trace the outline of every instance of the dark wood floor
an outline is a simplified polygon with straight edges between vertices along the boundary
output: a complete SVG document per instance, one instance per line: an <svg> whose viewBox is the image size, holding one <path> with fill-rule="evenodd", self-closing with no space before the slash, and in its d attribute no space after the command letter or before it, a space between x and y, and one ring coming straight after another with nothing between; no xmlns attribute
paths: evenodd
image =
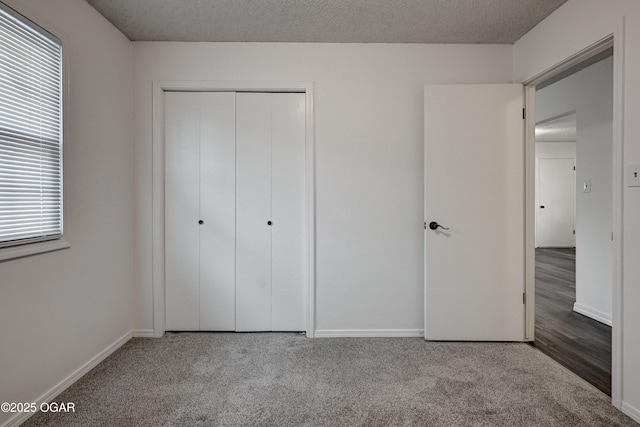
<svg viewBox="0 0 640 427"><path fill-rule="evenodd" d="M611 396L611 327L579 314L572 310L575 299L575 249L563 248L537 248L536 252L535 341L534 346L551 357L607 394Z"/></svg>

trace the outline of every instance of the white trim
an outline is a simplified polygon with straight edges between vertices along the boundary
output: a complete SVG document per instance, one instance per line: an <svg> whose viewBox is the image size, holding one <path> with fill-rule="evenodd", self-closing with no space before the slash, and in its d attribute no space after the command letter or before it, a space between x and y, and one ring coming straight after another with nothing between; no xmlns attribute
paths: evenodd
<svg viewBox="0 0 640 427"><path fill-rule="evenodd" d="M610 35L590 45L571 56L523 82L524 86L534 86L543 82L559 74L608 49L614 46L613 35ZM617 53L617 46L615 46L615 53Z"/></svg>
<svg viewBox="0 0 640 427"><path fill-rule="evenodd" d="M336 330L315 330L315 338L326 338L349 337L424 337L424 329L354 329L350 330L344 329L340 329Z"/></svg>
<svg viewBox="0 0 640 427"><path fill-rule="evenodd" d="M159 338L163 336L165 331L165 307L164 244L164 140L164 92L162 84L154 82L152 106L153 110L152 149L152 287L153 309L153 323L154 337Z"/></svg>
<svg viewBox="0 0 640 427"><path fill-rule="evenodd" d="M0 249L0 261L24 257L69 248L70 244L66 241L61 239L28 244Z"/></svg>
<svg viewBox="0 0 640 427"><path fill-rule="evenodd" d="M151 338L155 337L153 329L134 329L132 332L132 336L135 338Z"/></svg>
<svg viewBox="0 0 640 427"><path fill-rule="evenodd" d="M623 177L624 109L625 27L625 18L623 17L614 33L596 42L563 61L540 73L524 82L529 91L535 92L535 85L542 82L613 46L614 50L613 101L613 143L612 188L613 192L612 203L612 225L614 237L612 260L613 275L612 280L613 301L611 321L612 333L612 405L620 410L622 403L623 369L622 357L623 353L623 307L622 302L624 285L622 279L623 239ZM535 252L531 250L534 240L527 239L526 269L527 279L534 282L528 284L528 299L534 296L529 289L535 293L535 279L530 279L531 269L535 267ZM528 216L534 214L535 204L530 202L535 195L535 187L532 180L527 180L526 196L529 203L526 208ZM527 148L527 168L534 168L535 156L529 155L530 147ZM534 314L527 317L527 330L532 331L535 327ZM527 114L527 122L531 121L535 122L535 111L531 110ZM527 235L532 232L534 224L527 220Z"/></svg>
<svg viewBox="0 0 640 427"><path fill-rule="evenodd" d="M573 311L609 326L612 326L612 316L608 314L586 305L576 302L575 302L573 306Z"/></svg>
<svg viewBox="0 0 640 427"><path fill-rule="evenodd" d="M612 193L612 224L614 240L612 244L612 384L612 404L619 409L622 405L623 375L623 292L624 286L622 277L623 247L624 232L623 225L623 193L624 131L625 51L625 17L623 16L613 36L614 48L613 101L613 110Z"/></svg>
<svg viewBox="0 0 640 427"><path fill-rule="evenodd" d="M38 407L43 403L51 401L68 388L84 376L88 372L129 341L132 337L132 332L127 332L83 365L35 400L30 401L36 403ZM0 427L16 427L22 424L29 418L35 414L34 412L21 412L9 419Z"/></svg>
<svg viewBox="0 0 640 427"><path fill-rule="evenodd" d="M312 82L253 82L231 81L153 81L153 115L152 158L153 165L152 180L152 266L153 316L153 337L163 337L165 330L165 323L164 222L164 91L209 91L232 92L254 91L267 92L294 92L306 94L306 150L305 169L306 191L305 197L306 223L305 237L306 257L305 268L307 281L305 301L306 307L306 332L308 337L313 337L315 328L315 212L314 109L314 87Z"/></svg>
<svg viewBox="0 0 640 427"><path fill-rule="evenodd" d="M306 269L308 285L306 294L307 314L307 328L306 335L310 338L314 338L315 324L315 277L316 273L315 268L315 159L315 147L314 100L314 92L312 83L308 83L305 89L306 97L306 146L305 153L306 157L305 174L306 183L305 212L307 220L307 226L305 231L306 247Z"/></svg>
<svg viewBox="0 0 640 427"><path fill-rule="evenodd" d="M630 404L626 402L622 402L621 404L621 408L620 408L622 412L634 420L640 423L640 409L636 408Z"/></svg>
<svg viewBox="0 0 640 427"><path fill-rule="evenodd" d="M536 216L535 201L535 86L524 86L525 108L525 219L525 293L526 297L525 308L525 333L524 335L525 341L534 341L535 337L535 245L536 241L535 230L535 220Z"/></svg>
<svg viewBox="0 0 640 427"><path fill-rule="evenodd" d="M422 237L423 243L422 248L423 272L422 276L423 304L423 324L424 326L423 335L426 341L426 331L428 324L428 313L427 306L428 302L427 285L427 271L428 273L427 258L428 251L427 244L427 225L428 200L426 194L425 180L427 172L427 151L425 148L426 143L425 130L425 124L426 118L424 112L426 104L427 90L425 86L423 89L422 104L423 111L422 126L422 147L423 151L422 164L423 168L421 180L422 180L423 192L422 190L423 204L422 208L423 212L423 230Z"/></svg>

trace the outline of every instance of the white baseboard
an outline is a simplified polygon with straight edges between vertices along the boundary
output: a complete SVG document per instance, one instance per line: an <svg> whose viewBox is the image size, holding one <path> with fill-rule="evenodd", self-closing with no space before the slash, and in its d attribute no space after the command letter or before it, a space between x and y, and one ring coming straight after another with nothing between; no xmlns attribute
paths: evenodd
<svg viewBox="0 0 640 427"><path fill-rule="evenodd" d="M314 337L319 338L352 337L424 337L424 329L354 329L352 330L316 330L314 336Z"/></svg>
<svg viewBox="0 0 640 427"><path fill-rule="evenodd" d="M133 332L133 337L140 338L153 338L154 336L154 331L151 329L134 329Z"/></svg>
<svg viewBox="0 0 640 427"><path fill-rule="evenodd" d="M605 313L591 307L575 302L573 307L573 311L593 319L609 326L612 326L612 318L611 314Z"/></svg>
<svg viewBox="0 0 640 427"><path fill-rule="evenodd" d="M68 388L101 362L131 339L133 335L132 332L128 332L91 359L59 383L36 399L31 401L36 403L38 407L43 403L51 401ZM17 413L13 418L8 419L1 427L16 427L23 423L35 413L30 412Z"/></svg>
<svg viewBox="0 0 640 427"><path fill-rule="evenodd" d="M621 409L621 411L637 422L640 423L640 409L634 407L626 402L622 402Z"/></svg>

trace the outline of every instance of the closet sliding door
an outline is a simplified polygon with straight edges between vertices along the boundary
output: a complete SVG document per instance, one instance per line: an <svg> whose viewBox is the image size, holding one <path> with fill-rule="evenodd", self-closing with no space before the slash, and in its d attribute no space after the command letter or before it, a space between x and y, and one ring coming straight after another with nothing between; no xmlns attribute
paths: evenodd
<svg viewBox="0 0 640 427"><path fill-rule="evenodd" d="M236 98L236 201L237 205L236 218L236 331L305 331L304 312L304 259L305 111L305 95L298 93L237 93Z"/></svg>
<svg viewBox="0 0 640 427"><path fill-rule="evenodd" d="M165 93L165 270L166 330L199 330L199 230L199 205L200 97L195 93Z"/></svg>
<svg viewBox="0 0 640 427"><path fill-rule="evenodd" d="M166 92L165 97L165 256L166 331L208 330L212 331L305 331L304 269L305 263L305 94L292 93L171 92Z"/></svg>
<svg viewBox="0 0 640 427"><path fill-rule="evenodd" d="M211 92L202 92L201 96L200 175L200 248L200 330L219 331L235 330L235 160L235 97L233 93Z"/></svg>
<svg viewBox="0 0 640 427"><path fill-rule="evenodd" d="M165 97L165 266L166 330L235 330L235 94L218 92L166 92Z"/></svg>
<svg viewBox="0 0 640 427"><path fill-rule="evenodd" d="M272 94L272 215L272 327L272 331L306 331L305 323L304 270L306 253L304 245L305 221L305 139L306 135L305 110L305 94L297 93Z"/></svg>
<svg viewBox="0 0 640 427"><path fill-rule="evenodd" d="M237 93L236 98L236 260L236 331L271 331L271 286L271 235L272 227L268 225L271 220L271 93Z"/></svg>

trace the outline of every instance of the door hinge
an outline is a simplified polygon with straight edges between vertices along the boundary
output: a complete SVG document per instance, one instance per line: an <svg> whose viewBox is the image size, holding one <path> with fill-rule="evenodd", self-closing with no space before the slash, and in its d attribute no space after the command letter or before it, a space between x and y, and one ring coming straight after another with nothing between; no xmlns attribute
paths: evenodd
<svg viewBox="0 0 640 427"><path fill-rule="evenodd" d="M524 107L522 111L522 117L524 121L526 118L526 110Z"/></svg>
<svg viewBox="0 0 640 427"><path fill-rule="evenodd" d="M573 168L574 172L576 169L576 167L574 165Z"/></svg>
<svg viewBox="0 0 640 427"><path fill-rule="evenodd" d="M615 232L611 231L611 241L614 241L614 233Z"/></svg>
<svg viewBox="0 0 640 427"><path fill-rule="evenodd" d="M573 233L575 236L575 230L574 228Z"/></svg>
<svg viewBox="0 0 640 427"><path fill-rule="evenodd" d="M425 220L423 227L424 225L424 229L425 231L427 227L426 222Z"/></svg>
<svg viewBox="0 0 640 427"><path fill-rule="evenodd" d="M523 304L526 304L526 293L523 293Z"/></svg>

